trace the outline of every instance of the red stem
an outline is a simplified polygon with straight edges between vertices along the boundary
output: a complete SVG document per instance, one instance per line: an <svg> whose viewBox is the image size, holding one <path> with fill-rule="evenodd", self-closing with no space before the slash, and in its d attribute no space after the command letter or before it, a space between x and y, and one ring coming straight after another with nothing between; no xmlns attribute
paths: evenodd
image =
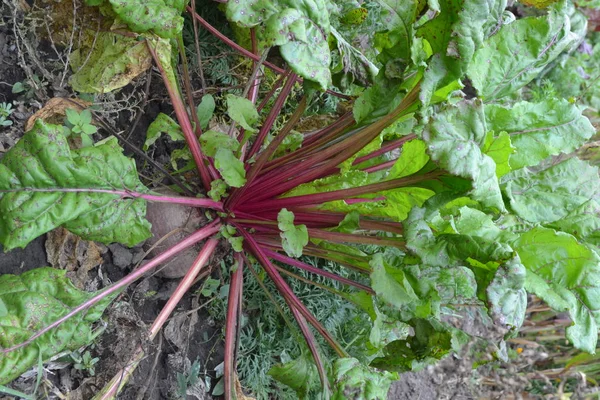
<svg viewBox="0 0 600 400"><path fill-rule="evenodd" d="M357 165L363 162L381 155L400 147L405 143L416 138L416 135L412 134L405 136L393 141L383 144L381 148L373 152L358 158L353 162L353 165Z"/></svg>
<svg viewBox="0 0 600 400"><path fill-rule="evenodd" d="M0 190L0 193L17 192L50 192L83 193L105 193L120 196L125 199L130 198L139 198L154 202L159 202L185 205L192 207L208 208L220 211L223 211L223 204L209 199L188 197L172 196L165 196L153 195L127 190L95 189L97 188L20 188L16 189Z"/></svg>
<svg viewBox="0 0 600 400"><path fill-rule="evenodd" d="M183 240L157 256L141 267L95 296L74 308L67 314L39 331L23 342L8 348L0 349L0 353L7 353L16 350L29 344L39 337L58 326L80 312L89 308L97 303L101 300L133 282L160 264L183 250L208 237L218 232L221 225L220 221L217 219Z"/></svg>
<svg viewBox="0 0 600 400"><path fill-rule="evenodd" d="M445 171L435 170L423 175L412 176L394 179L387 181L361 186L354 188L337 190L329 192L320 193L282 198L243 204L239 207L242 212L250 213L271 210L279 210L283 208L288 208L311 205L319 205L326 202L348 199L357 196L376 193L401 187L411 186L430 179L434 179L443 174Z"/></svg>
<svg viewBox="0 0 600 400"><path fill-rule="evenodd" d="M256 61L260 61L260 56L256 55L242 47L221 33L188 6L187 9L200 24L212 34L221 40L233 49L245 56ZM279 74L284 74L285 70L265 60L264 65ZM352 97L330 90L326 90L327 93L346 100L350 100ZM303 79L296 76L294 81L303 82Z"/></svg>
<svg viewBox="0 0 600 400"><path fill-rule="evenodd" d="M235 366L234 363L236 349L237 327L240 323L238 316L241 305L241 294L243 283L243 260L240 254L236 252L235 259L237 263L237 269L232 273L229 290L225 332L224 365L224 376L225 400L236 399L234 381Z"/></svg>
<svg viewBox="0 0 600 400"><path fill-rule="evenodd" d="M283 297L290 307L295 307L315 328L324 338L336 352L341 357L348 357L347 353L343 348L312 314L293 292L265 254L263 250L249 233L238 225L236 227L240 233L244 236L244 245L257 259L263 267Z"/></svg>
<svg viewBox="0 0 600 400"><path fill-rule="evenodd" d="M323 276L368 292L368 293L375 294L375 293L370 287L328 271L323 270L300 261L280 254L276 252L271 250L265 249L265 254L271 258L294 267L299 268L312 273Z"/></svg>
<svg viewBox="0 0 600 400"><path fill-rule="evenodd" d="M310 350L318 370L324 396L324 398L329 398L329 393L330 391L328 378L318 349L318 344L305 319L297 308L293 306L290 307L294 317L299 325L306 342Z"/></svg>
<svg viewBox="0 0 600 400"><path fill-rule="evenodd" d="M211 178L208 170L204 162L204 158L197 138L194 132L183 102L177 88L173 88L158 56L148 41L146 41L147 47L152 55L159 69L173 106L176 116L185 138L198 170L205 190L208 191L211 189ZM190 111L195 113L195 110Z"/></svg>
<svg viewBox="0 0 600 400"><path fill-rule="evenodd" d="M374 236L368 236L356 234L326 231L325 230L308 228L309 237L330 241L328 242L345 243L372 244L382 246L387 246L401 248L405 249L405 243L397 240L390 239Z"/></svg>

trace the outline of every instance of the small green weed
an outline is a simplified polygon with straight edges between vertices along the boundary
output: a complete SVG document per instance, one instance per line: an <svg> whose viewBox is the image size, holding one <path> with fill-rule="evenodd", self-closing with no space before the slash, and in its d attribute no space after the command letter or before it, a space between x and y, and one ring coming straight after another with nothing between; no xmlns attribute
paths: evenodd
<svg viewBox="0 0 600 400"><path fill-rule="evenodd" d="M0 126L5 127L11 126L13 123L11 120L7 119L12 113L14 111L12 108L12 104L10 103L3 102L1 103L0 104Z"/></svg>
<svg viewBox="0 0 600 400"><path fill-rule="evenodd" d="M92 123L92 116L90 111L86 109L79 113L72 109L66 109L66 136L75 135L73 136L81 138L82 143L82 147L89 147L93 145L93 140L91 136L93 133L97 132L97 128Z"/></svg>

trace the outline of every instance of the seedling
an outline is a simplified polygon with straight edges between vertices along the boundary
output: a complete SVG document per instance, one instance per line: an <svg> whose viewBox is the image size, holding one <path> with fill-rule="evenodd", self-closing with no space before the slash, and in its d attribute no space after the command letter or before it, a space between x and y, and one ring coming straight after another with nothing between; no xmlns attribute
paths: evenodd
<svg viewBox="0 0 600 400"><path fill-rule="evenodd" d="M80 370L86 371L89 375L94 376L95 374L95 366L99 359L98 357L92 357L90 351L86 351L82 354L78 352L71 352L70 356L74 362L74 368Z"/></svg>
<svg viewBox="0 0 600 400"><path fill-rule="evenodd" d="M8 126L12 126L13 122L7 118L13 113L12 104L10 103L3 102L1 103L0 104L0 126L6 127Z"/></svg>
<svg viewBox="0 0 600 400"><path fill-rule="evenodd" d="M82 147L89 147L93 145L93 139L91 135L97 132L97 128L92 123L92 115L89 109L84 110L79 113L72 109L68 108L64 111L66 112L67 127L68 131L66 136L73 135L80 138L82 143Z"/></svg>

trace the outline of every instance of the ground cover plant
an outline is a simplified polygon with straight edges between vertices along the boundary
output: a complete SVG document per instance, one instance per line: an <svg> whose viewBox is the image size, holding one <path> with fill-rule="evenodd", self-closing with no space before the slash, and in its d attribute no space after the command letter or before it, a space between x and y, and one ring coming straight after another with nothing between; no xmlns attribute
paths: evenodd
<svg viewBox="0 0 600 400"><path fill-rule="evenodd" d="M529 9L517 19L502 0L407 2L248 1L230 1L220 7L236 31L237 42L226 37L196 12L195 2L176 1L132 2L112 0L86 0L86 6L101 14L106 27L86 52L80 49L73 51L71 86L80 93L115 91L154 64L162 75L177 121L162 113L148 131L148 148L162 132L188 145L180 154L189 160L198 178L176 184L181 194L156 194L141 183L134 161L125 156L115 136L93 143L94 128L89 111L67 112L68 128L39 120L0 161L0 239L5 251L24 246L38 236L60 226L88 240L132 246L150 237L150 225L145 218L146 202L170 203L201 209L207 219L191 234L107 289L93 294L77 290L61 271L45 268L19 275L0 275L0 385L62 351L76 349L94 338L93 324L117 293L171 257L201 242L202 248L148 333L154 338L214 252L223 248L230 258L225 334L224 393L227 399L244 396L236 387L236 354L241 326L245 271L259 267L289 306L291 335L301 338L302 356L271 369L271 375L293 389L299 397L383 399L398 372L416 370L459 349L469 336L445 320L446 313L469 305L483 308L507 338L516 333L525 319L528 293L534 294L552 308L570 315L565 337L577 348L593 354L597 344L599 272L598 242L600 181L596 167L576 157L565 157L581 148L596 132L577 101L555 96L538 96L525 101L518 91L542 75L550 64L579 47L587 31L586 17L572 2L562 1ZM204 29L253 62L242 94L223 96L225 128L210 128L218 104L208 94L194 104L183 33L184 11L192 18L195 31ZM361 338L363 351L352 354L301 301L289 282L296 279L333 293L363 312L369 335ZM306 134L296 132L302 117L320 92L352 102L352 110ZM128 366L97 394L97 398L114 398L145 354L140 346ZM271 69L279 77L260 99L261 69ZM298 273L298 269L330 279L353 290L338 290ZM360 25L370 18L376 32L366 45L359 40ZM316 258L352 270L352 274L333 272L302 257ZM267 58L276 47L285 63L282 68ZM496 357L505 357L505 341L499 341Z"/></svg>

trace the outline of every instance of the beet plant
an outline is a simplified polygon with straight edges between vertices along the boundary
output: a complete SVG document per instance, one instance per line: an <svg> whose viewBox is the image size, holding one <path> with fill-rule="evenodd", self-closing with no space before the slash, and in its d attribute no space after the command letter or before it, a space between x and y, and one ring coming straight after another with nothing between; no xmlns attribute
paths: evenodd
<svg viewBox="0 0 600 400"><path fill-rule="evenodd" d="M244 96L226 96L229 125L226 131L206 130L215 102L207 96L196 109L181 39L183 1L134 2L111 0L86 0L120 23L113 35L126 35L128 50L151 55L162 76L181 131L199 179L188 183L197 196L168 196L154 193L140 182L134 161L124 156L115 137L78 149L70 148L63 128L40 121L0 160L0 241L8 252L61 225L84 239L133 245L150 237L150 226L144 216L147 201L177 204L202 209L209 222L117 283L95 294L76 291L60 271L49 269L0 278L0 383L8 382L42 359L91 341L91 326L115 294L181 251L202 242L202 249L148 333L153 339L217 248L227 248L232 257L225 331L224 398L236 398L235 364L245 268L260 264L289 307L311 355L281 366L275 375L306 397L311 371L318 371L321 397L383 399L398 372L416 370L458 349L468 336L442 318L447 312L467 305L483 308L507 335L513 335L524 321L528 292L572 318L566 337L578 348L593 354L597 343L600 278L598 245L600 181L597 168L575 157L555 157L576 151L595 131L577 104L556 97L526 102L516 93L541 74L559 55L577 48L586 33L586 17L564 0L516 21L502 0L447 0L427 3L377 0L381 21L371 40L377 57L372 62L344 38L365 9L351 1L338 4L324 0L234 0L222 6L227 17L251 43L251 51L226 38L190 7L186 9L200 29L206 29L255 62ZM358 361L310 312L286 283L291 271L300 269L335 280L355 289L343 297L370 316L369 356ZM303 136L299 147L288 147L291 136L317 91L332 91L332 79L341 87L369 86L353 102L353 111ZM71 82L76 88L95 87L88 79L105 79L114 87L117 63L76 72ZM317 257L360 272L365 279L355 281L307 264L300 256ZM140 347L130 363L96 398L114 398L144 354ZM261 67L273 69L281 78L261 100L259 93ZM262 56L276 45L287 66L274 66ZM180 93L173 50L180 48L185 94ZM329 345L338 358L325 361L321 345ZM468 81L478 95L467 99L461 90ZM286 103L294 112L282 116Z"/></svg>

